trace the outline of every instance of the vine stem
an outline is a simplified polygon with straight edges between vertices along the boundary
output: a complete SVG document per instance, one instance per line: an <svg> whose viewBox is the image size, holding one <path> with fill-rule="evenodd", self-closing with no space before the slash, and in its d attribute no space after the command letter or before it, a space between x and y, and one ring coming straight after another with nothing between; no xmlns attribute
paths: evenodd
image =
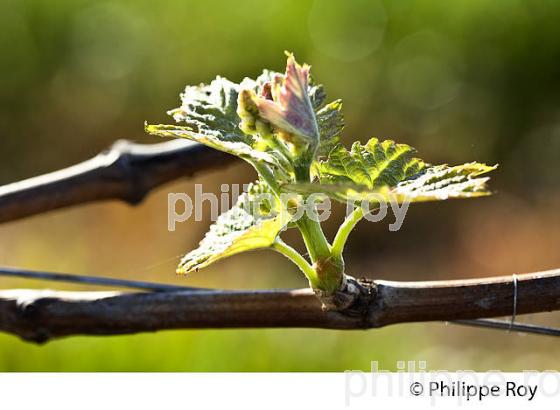
<svg viewBox="0 0 560 410"><path fill-rule="evenodd" d="M297 225L302 235L303 239L312 261L315 262L322 258L327 258L331 256L331 247L326 238L319 222L313 220L306 215L302 215L300 219L297 221Z"/></svg>
<svg viewBox="0 0 560 410"><path fill-rule="evenodd" d="M319 222L304 214L297 222L297 225L302 235L306 247L309 253L312 262L314 263L321 259L331 257L331 246L326 238ZM311 181L310 169L317 147L315 146L312 150L313 154L309 158L301 159L301 164L295 166L296 181L308 183ZM308 196L303 196L304 202L308 201ZM315 205L313 211L316 212L316 208Z"/></svg>
<svg viewBox="0 0 560 410"><path fill-rule="evenodd" d="M70 167L0 187L0 223L8 222L49 211L78 205L86 203L107 200L120 200L132 205L137 205L153 189L176 179L188 177L213 169L217 169L236 161L235 156L189 141L177 139L156 144L138 144L122 140L116 142L108 149L88 160Z"/></svg>
<svg viewBox="0 0 560 410"><path fill-rule="evenodd" d="M231 328L250 327L356 329L376 328L396 323L438 321L458 321L462 324L473 324L472 319L510 315L514 300L512 276L449 281L406 282L374 281L375 292L367 309L353 310L354 314L323 310L319 300L311 289L240 291L214 289L132 293L110 292L70 292L29 289L0 290L0 331L17 335L26 340L42 343L55 338L72 335L100 335L123 334L172 329ZM516 275L519 288L516 313L523 314L560 310L560 269ZM512 329L527 331L527 326L520 330L516 323ZM511 323L507 322L501 328L510 328Z"/></svg>
<svg viewBox="0 0 560 410"><path fill-rule="evenodd" d="M270 169L266 164L255 161L248 161L255 169L258 173L270 187L274 194L279 200L280 197L280 187L273 173Z"/></svg>
<svg viewBox="0 0 560 410"><path fill-rule="evenodd" d="M357 207L346 218L339 228L335 237L333 241L332 248L332 254L336 256L341 256L348 238L351 232L359 221L364 217L364 211L362 207Z"/></svg>
<svg viewBox="0 0 560 410"><path fill-rule="evenodd" d="M279 238L281 237L277 237L277 238L271 247L288 258L298 266L308 279L312 286L317 286L319 279L316 272L313 268L303 256L296 250L292 247L288 245Z"/></svg>

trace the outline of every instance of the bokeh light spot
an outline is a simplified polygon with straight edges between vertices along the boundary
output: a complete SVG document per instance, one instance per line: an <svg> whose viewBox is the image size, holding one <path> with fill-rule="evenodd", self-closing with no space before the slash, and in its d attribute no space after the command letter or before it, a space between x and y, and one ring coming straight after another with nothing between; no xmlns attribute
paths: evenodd
<svg viewBox="0 0 560 410"><path fill-rule="evenodd" d="M309 16L309 32L314 45L319 51L333 58L346 62L359 60L368 56L378 49L382 42L386 26L387 18L385 9L379 0L357 0L350 2L326 1L316 0L313 4Z"/></svg>

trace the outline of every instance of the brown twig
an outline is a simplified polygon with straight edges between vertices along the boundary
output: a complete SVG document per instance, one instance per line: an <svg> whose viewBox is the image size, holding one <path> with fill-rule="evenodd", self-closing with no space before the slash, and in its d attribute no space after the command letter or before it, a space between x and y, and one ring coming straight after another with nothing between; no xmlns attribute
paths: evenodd
<svg viewBox="0 0 560 410"><path fill-rule="evenodd" d="M279 327L302 327L340 329L361 329L376 328L396 323L461 320L509 315L512 311L513 295L512 276L462 281L402 282L377 281L363 284L368 296L344 312L322 310L320 303L311 290L229 291L218 290L178 291L150 293L90 292L66 292L27 290L12 290L0 291L0 330L17 335L28 341L44 342L54 338L78 334L99 335L122 334L171 329L202 328ZM546 272L518 275L517 314L560 310L560 269Z"/></svg>
<svg viewBox="0 0 560 410"><path fill-rule="evenodd" d="M0 223L6 222L57 209L95 201L114 199L121 200L133 205L139 203L152 189L177 178L191 176L199 172L220 167L232 162L235 157L190 141L175 140L149 145L132 143L124 140L116 142L110 149L82 163L57 171L0 187Z"/></svg>

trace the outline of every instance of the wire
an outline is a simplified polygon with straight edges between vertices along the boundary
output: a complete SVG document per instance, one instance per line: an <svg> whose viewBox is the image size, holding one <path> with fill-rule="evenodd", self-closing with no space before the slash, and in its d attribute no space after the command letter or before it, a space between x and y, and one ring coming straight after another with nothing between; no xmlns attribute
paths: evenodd
<svg viewBox="0 0 560 410"><path fill-rule="evenodd" d="M518 323L512 324L512 322L508 320L488 319L474 319L472 320L459 320L449 321L449 323L478 327L505 330L512 330L527 333L552 336L560 336L560 329L556 328L546 327L522 323Z"/></svg>
<svg viewBox="0 0 560 410"><path fill-rule="evenodd" d="M514 287L513 292L513 309L510 324L509 331L511 331L515 325L515 321L517 313L517 305L518 285L517 276L518 275L514 274L512 275L513 287Z"/></svg>
<svg viewBox="0 0 560 410"><path fill-rule="evenodd" d="M460 320L450 321L450 323L472 326L506 330L510 332L513 330L526 333L555 336L560 336L560 329L556 328L546 327L529 324L515 323L517 315L518 289L518 278L516 274L512 274L513 294L513 302L511 319L509 321L493 319L484 319Z"/></svg>
<svg viewBox="0 0 560 410"><path fill-rule="evenodd" d="M0 276L22 277L28 279L35 279L64 282L75 283L104 286L131 288L157 292L172 291L184 291L205 290L201 288L187 287L172 285L140 281L135 281L120 279L92 276L59 273L34 271L16 268L2 267L0 270Z"/></svg>

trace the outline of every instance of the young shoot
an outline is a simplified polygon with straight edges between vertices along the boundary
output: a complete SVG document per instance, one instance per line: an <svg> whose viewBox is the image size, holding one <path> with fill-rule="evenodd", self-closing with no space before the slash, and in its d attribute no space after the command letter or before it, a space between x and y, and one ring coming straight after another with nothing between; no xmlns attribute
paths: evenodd
<svg viewBox="0 0 560 410"><path fill-rule="evenodd" d="M310 66L298 64L293 55L288 53L285 74L266 70L256 79L247 78L237 84L219 76L209 84L187 87L181 95L182 105L168 112L177 123L170 125L146 125L147 132L164 137L186 138L239 157L251 164L258 174L258 178L231 209L220 216L200 243L199 247L185 255L178 268L178 273L187 274L234 254L257 249L273 249L286 256L298 266L314 289L324 295L332 295L341 290L346 282L343 250L350 233L359 221L382 203L398 203L477 197L489 194L485 184L489 178L482 176L496 167L473 162L457 166L431 165L414 156L416 151L408 145L372 138L364 144L356 141L348 151L339 141L343 127L342 105L340 100L328 103L322 86L311 81L309 76ZM353 205L354 209L341 225L333 241L327 239L317 218L295 211L301 204L309 204L310 197L318 194L340 202ZM309 259L282 241L280 234L287 229L298 229L303 238ZM313 212L317 206L314 202L311 207Z"/></svg>

